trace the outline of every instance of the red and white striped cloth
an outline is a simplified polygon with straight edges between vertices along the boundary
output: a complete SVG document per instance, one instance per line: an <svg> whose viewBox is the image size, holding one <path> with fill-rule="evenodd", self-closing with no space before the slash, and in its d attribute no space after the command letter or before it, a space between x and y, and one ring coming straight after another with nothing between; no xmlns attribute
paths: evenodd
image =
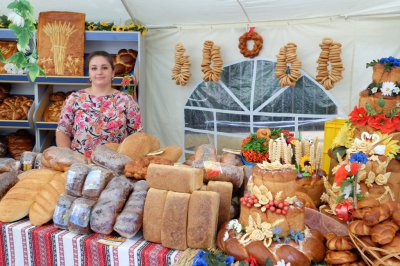
<svg viewBox="0 0 400 266"><path fill-rule="evenodd" d="M148 242L144 240L140 231L135 237L128 239L123 243L116 247L105 245L97 242L103 236L99 234L82 235L78 235L65 230L61 230L57 228L52 224L36 227L31 224L29 220L25 219L14 223L0 223L1 228L0 237L0 265L20 266L21 265L39 265L44 266L48 265L99 266L113 265L118 266L132 265L133 266L147 265L151 266L164 265L169 265L177 261L182 252L166 248L158 244Z"/></svg>

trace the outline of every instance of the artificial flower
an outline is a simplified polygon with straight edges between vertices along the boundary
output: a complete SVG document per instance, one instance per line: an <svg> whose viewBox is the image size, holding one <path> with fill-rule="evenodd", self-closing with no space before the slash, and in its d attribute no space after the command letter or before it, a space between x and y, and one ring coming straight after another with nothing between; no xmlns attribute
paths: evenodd
<svg viewBox="0 0 400 266"><path fill-rule="evenodd" d="M279 260L275 266L291 266L291 263L290 262L286 263L282 258L280 261Z"/></svg>
<svg viewBox="0 0 400 266"><path fill-rule="evenodd" d="M249 265L250 266L258 266L258 264L256 260L253 256L250 256L250 258L246 258L245 260Z"/></svg>
<svg viewBox="0 0 400 266"><path fill-rule="evenodd" d="M351 123L345 123L343 127L341 127L341 128L333 141L331 148L333 149L337 147L343 146L347 148L350 148L352 145L354 141L354 135L355 127L353 127Z"/></svg>
<svg viewBox="0 0 400 266"><path fill-rule="evenodd" d="M373 87L371 90L372 94L373 94L377 93L378 89L377 87Z"/></svg>
<svg viewBox="0 0 400 266"><path fill-rule="evenodd" d="M100 25L104 27L107 27L108 25L108 23L103 21L99 23L101 24Z"/></svg>
<svg viewBox="0 0 400 266"><path fill-rule="evenodd" d="M8 19L17 26L20 27L24 27L25 22L24 18L20 15L13 11L8 14Z"/></svg>
<svg viewBox="0 0 400 266"><path fill-rule="evenodd" d="M392 93L396 87L394 83L392 82L383 82L381 90L383 96L391 96L392 94Z"/></svg>
<svg viewBox="0 0 400 266"><path fill-rule="evenodd" d="M352 219L352 213L354 209L354 208L350 201L347 198L346 200L337 204L335 210L336 216L340 219L346 222Z"/></svg>
<svg viewBox="0 0 400 266"><path fill-rule="evenodd" d="M337 186L340 186L341 182L346 179L347 179L348 176L354 176L358 171L359 167L357 163L352 163L348 164L342 164L337 170L334 178Z"/></svg>
<svg viewBox="0 0 400 266"><path fill-rule="evenodd" d="M125 29L125 27L123 26L117 26L117 31L124 31Z"/></svg>
<svg viewBox="0 0 400 266"><path fill-rule="evenodd" d="M368 125L374 128L375 129L382 129L383 125L384 125L389 122L389 119L383 114L379 114L377 115L369 116L368 119Z"/></svg>
<svg viewBox="0 0 400 266"><path fill-rule="evenodd" d="M396 86L395 87L393 90L393 93L398 94L400 93L400 88Z"/></svg>
<svg viewBox="0 0 400 266"><path fill-rule="evenodd" d="M357 153L352 154L349 161L351 162L355 162L365 164L368 162L368 156L365 154L361 152L357 152Z"/></svg>
<svg viewBox="0 0 400 266"><path fill-rule="evenodd" d="M355 107L351 113L349 114L351 122L356 125L366 125L367 123L367 116L366 109L362 107L358 108L360 107L355 106Z"/></svg>
<svg viewBox="0 0 400 266"><path fill-rule="evenodd" d="M98 29L97 28L97 26L92 24L91 23L88 27L88 30L91 31Z"/></svg>
<svg viewBox="0 0 400 266"><path fill-rule="evenodd" d="M352 193L353 195L353 186L354 185L350 184L346 186L345 186L343 190L342 195L344 195L344 199L345 199L349 198ZM356 194L357 194L361 193L361 189L359 184L357 184Z"/></svg>
<svg viewBox="0 0 400 266"><path fill-rule="evenodd" d="M304 156L302 156L300 162L300 167L302 171L303 169L303 172L306 168L311 172L310 156L306 155Z"/></svg>
<svg viewBox="0 0 400 266"><path fill-rule="evenodd" d="M114 25L115 26L112 26L111 30L113 31L117 31L118 29L118 27Z"/></svg>

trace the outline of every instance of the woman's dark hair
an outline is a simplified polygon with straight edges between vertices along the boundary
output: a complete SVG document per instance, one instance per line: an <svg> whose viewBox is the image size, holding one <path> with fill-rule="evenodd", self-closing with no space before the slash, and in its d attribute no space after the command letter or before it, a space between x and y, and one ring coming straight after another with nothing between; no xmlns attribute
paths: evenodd
<svg viewBox="0 0 400 266"><path fill-rule="evenodd" d="M86 64L86 68L89 68L90 61L95 57L100 56L104 57L110 64L112 68L113 71L114 69L113 57L107 52L105 51L94 51L87 57Z"/></svg>

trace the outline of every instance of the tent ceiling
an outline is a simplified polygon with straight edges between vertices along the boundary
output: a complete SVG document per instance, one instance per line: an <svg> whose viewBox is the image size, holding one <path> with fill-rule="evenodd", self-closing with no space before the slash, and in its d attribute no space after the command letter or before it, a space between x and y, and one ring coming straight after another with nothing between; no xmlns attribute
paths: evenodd
<svg viewBox="0 0 400 266"><path fill-rule="evenodd" d="M36 13L55 10L60 11L72 11L86 13L86 21L105 21L123 24L130 16L124 5L125 4L133 16L148 26L164 26L210 24L245 23L325 17L338 16L354 16L400 14L400 0L370 0L366 1L354 0L337 0L333 1L319 0L203 0L98 0L85 1L79 0L61 1L57 0L29 0L35 8ZM13 0L0 0L0 14L6 14L10 11L5 7Z"/></svg>

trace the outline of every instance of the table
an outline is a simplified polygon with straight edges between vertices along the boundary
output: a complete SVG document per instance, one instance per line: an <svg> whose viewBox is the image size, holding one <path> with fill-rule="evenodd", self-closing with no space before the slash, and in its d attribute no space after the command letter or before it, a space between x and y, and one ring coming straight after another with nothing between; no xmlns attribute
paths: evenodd
<svg viewBox="0 0 400 266"><path fill-rule="evenodd" d="M43 266L50 265L97 266L114 265L118 266L133 265L169 265L177 261L182 253L181 251L173 250L164 247L159 244L148 242L143 239L141 231L134 237L117 246L106 245L98 242L102 235L96 233L88 235L78 235L66 230L61 230L52 224L48 224L40 227L33 226L27 218L13 223L0 223L1 228L0 237L0 265L9 265L13 266L28 265L38 265Z"/></svg>

